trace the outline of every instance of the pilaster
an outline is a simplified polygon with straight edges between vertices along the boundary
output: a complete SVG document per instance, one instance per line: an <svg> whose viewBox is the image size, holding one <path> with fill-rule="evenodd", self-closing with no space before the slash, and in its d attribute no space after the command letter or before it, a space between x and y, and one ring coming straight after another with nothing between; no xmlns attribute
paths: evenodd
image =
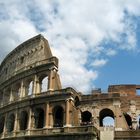
<svg viewBox="0 0 140 140"><path fill-rule="evenodd" d="M34 115L32 109L30 107L29 113L29 117L28 126L28 130L32 130L30 129L34 128Z"/></svg>
<svg viewBox="0 0 140 140"><path fill-rule="evenodd" d="M46 113L45 118L46 116L45 121L45 128L48 128L49 126L49 119L50 121L49 114L49 102L47 102L46 105L46 110L44 111L46 111L45 115Z"/></svg>
<svg viewBox="0 0 140 140"><path fill-rule="evenodd" d="M13 89L11 87L10 94L10 102L13 101Z"/></svg>
<svg viewBox="0 0 140 140"><path fill-rule="evenodd" d="M7 132L7 113L5 116L4 126L3 133L3 138L4 136Z"/></svg>
<svg viewBox="0 0 140 140"><path fill-rule="evenodd" d="M71 126L70 121L71 117L70 119L70 104L71 100L69 99L67 99L66 102L66 112L65 110L66 114L66 122L65 126L67 127Z"/></svg>
<svg viewBox="0 0 140 140"><path fill-rule="evenodd" d="M20 94L20 98L25 97L25 90L24 81L22 79L21 83Z"/></svg>
<svg viewBox="0 0 140 140"><path fill-rule="evenodd" d="M53 90L53 74L54 74L53 70L50 70L50 73L48 79L48 90L51 90L49 91Z"/></svg>
<svg viewBox="0 0 140 140"><path fill-rule="evenodd" d="M40 86L39 79L37 75L35 75L33 85L33 93L34 95L40 93Z"/></svg>
<svg viewBox="0 0 140 140"><path fill-rule="evenodd" d="M18 131L19 129L19 118L18 111L16 111L15 118L14 128L14 132Z"/></svg>

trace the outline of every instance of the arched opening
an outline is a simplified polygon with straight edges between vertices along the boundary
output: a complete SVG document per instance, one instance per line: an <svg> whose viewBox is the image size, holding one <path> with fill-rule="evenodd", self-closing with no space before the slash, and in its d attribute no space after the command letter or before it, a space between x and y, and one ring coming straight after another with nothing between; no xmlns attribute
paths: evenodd
<svg viewBox="0 0 140 140"><path fill-rule="evenodd" d="M53 110L53 117L54 123L54 127L63 127L64 121L64 111L62 107L60 106L56 106Z"/></svg>
<svg viewBox="0 0 140 140"><path fill-rule="evenodd" d="M28 89L28 95L32 95L33 91L33 82L32 80L29 84Z"/></svg>
<svg viewBox="0 0 140 140"><path fill-rule="evenodd" d="M12 114L8 117L7 124L7 130L8 132L12 132L14 130L15 116L16 115Z"/></svg>
<svg viewBox="0 0 140 140"><path fill-rule="evenodd" d="M112 110L106 108L106 109L101 110L99 114L99 119L101 128L103 126L114 126L115 124L114 118L114 114Z"/></svg>
<svg viewBox="0 0 140 140"><path fill-rule="evenodd" d="M22 111L20 115L20 130L26 130L28 125L28 113L26 111Z"/></svg>
<svg viewBox="0 0 140 140"><path fill-rule="evenodd" d="M82 123L82 125L90 125L92 122L92 115L89 111L85 111L81 113Z"/></svg>
<svg viewBox="0 0 140 140"><path fill-rule="evenodd" d="M103 126L114 126L114 118L113 118L109 116L108 116L104 118L103 121Z"/></svg>
<svg viewBox="0 0 140 140"><path fill-rule="evenodd" d="M3 116L1 117L0 118L0 135L3 131L4 127L5 117Z"/></svg>
<svg viewBox="0 0 140 140"><path fill-rule="evenodd" d="M130 129L132 129L132 120L130 116L131 115L129 115L126 113L124 113L125 118L128 126L129 126Z"/></svg>
<svg viewBox="0 0 140 140"><path fill-rule="evenodd" d="M75 100L75 105L76 107L81 104L80 103L80 102L78 97L76 95Z"/></svg>
<svg viewBox="0 0 140 140"><path fill-rule="evenodd" d="M44 126L44 121L45 121L44 117L45 119L44 114L44 110L42 108L39 108L35 109L35 113L34 111L35 115L34 113L35 117L35 128L43 128Z"/></svg>
<svg viewBox="0 0 140 140"><path fill-rule="evenodd" d="M47 76L43 78L41 82L41 92L44 92L48 90L48 76Z"/></svg>

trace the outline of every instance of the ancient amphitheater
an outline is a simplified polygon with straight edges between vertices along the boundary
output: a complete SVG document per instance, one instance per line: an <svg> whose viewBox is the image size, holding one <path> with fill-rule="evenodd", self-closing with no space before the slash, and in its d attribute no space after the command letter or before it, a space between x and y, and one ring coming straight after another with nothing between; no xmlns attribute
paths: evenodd
<svg viewBox="0 0 140 140"><path fill-rule="evenodd" d="M108 87L108 93L102 93L100 89L93 90L89 95L85 95L76 91L71 87L63 89L61 86L61 82L58 73L58 59L52 55L48 42L41 34L28 40L17 47L10 53L7 56L0 65L0 139L19 140L90 140L140 140L140 132L139 128L140 123L139 119L140 109L140 96L136 93L140 89L140 85L112 85ZM104 126L103 119L108 116L114 120L114 126Z"/></svg>

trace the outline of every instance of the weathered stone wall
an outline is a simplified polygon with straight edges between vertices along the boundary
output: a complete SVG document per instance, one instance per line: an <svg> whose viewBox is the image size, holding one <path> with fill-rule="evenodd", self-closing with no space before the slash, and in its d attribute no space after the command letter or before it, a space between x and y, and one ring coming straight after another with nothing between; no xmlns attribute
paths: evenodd
<svg viewBox="0 0 140 140"><path fill-rule="evenodd" d="M137 89L140 89L140 85L117 85L109 86L108 93L102 93L100 89L95 90L89 95L83 95L70 88L62 89L58 73L58 59L52 55L48 42L43 36L39 35L23 43L13 50L4 60L0 66L0 135L0 139L27 140L46 140L44 139L53 140L97 140L98 134L98 129L100 132L100 140L113 140L114 135L116 140L140 139L140 133L138 130L140 126L140 122L137 117L140 117L140 96L136 95ZM104 131L103 119L108 116L114 118L114 127L109 131Z"/></svg>
<svg viewBox="0 0 140 140"><path fill-rule="evenodd" d="M132 130L130 131L117 131L115 132L115 136L114 140L139 140L140 138L140 131L139 130L137 131Z"/></svg>
<svg viewBox="0 0 140 140"><path fill-rule="evenodd" d="M48 136L41 136L31 137L33 136L27 137L29 136L25 137L21 137L23 138L17 137L18 138L14 137L16 138L8 138L10 139L6 138L8 140L99 140L94 134L90 133L80 134L81 133L77 134L69 134L71 135L67 134L63 135L63 134Z"/></svg>
<svg viewBox="0 0 140 140"><path fill-rule="evenodd" d="M102 129L100 129L100 140L114 140L114 128L112 127L105 127Z"/></svg>
<svg viewBox="0 0 140 140"><path fill-rule="evenodd" d="M108 91L110 94L117 93L124 95L128 95L126 94L131 95L135 96L136 94L136 85L111 85L110 87L109 85Z"/></svg>
<svg viewBox="0 0 140 140"><path fill-rule="evenodd" d="M22 44L20 45L11 52L4 60L0 66L0 83L1 83L7 79L8 79L14 75L18 73L26 70L36 66L37 65L42 61L48 59L52 57L52 54L47 41L43 36L39 35L35 37L31 39L30 39Z"/></svg>

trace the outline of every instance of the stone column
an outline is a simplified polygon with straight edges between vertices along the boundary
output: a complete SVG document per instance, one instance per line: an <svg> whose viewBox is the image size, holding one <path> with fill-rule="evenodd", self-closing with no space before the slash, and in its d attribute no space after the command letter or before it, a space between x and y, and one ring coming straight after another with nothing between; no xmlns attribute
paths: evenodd
<svg viewBox="0 0 140 140"><path fill-rule="evenodd" d="M28 128L28 130L32 130L30 129L34 128L34 115L32 109L33 108L30 108L29 113Z"/></svg>
<svg viewBox="0 0 140 140"><path fill-rule="evenodd" d="M14 132L18 131L19 129L19 118L18 111L16 111L15 118L14 128Z"/></svg>
<svg viewBox="0 0 140 140"><path fill-rule="evenodd" d="M3 138L5 134L6 134L7 130L7 113L5 116L4 126L3 133Z"/></svg>
<svg viewBox="0 0 140 140"><path fill-rule="evenodd" d="M33 93L34 95L40 93L40 86L39 79L37 75L35 75L33 85Z"/></svg>
<svg viewBox="0 0 140 140"><path fill-rule="evenodd" d="M48 114L49 116L49 128L53 127L54 123L53 116L54 118L53 114L54 116L53 111L53 107L49 105L49 110L50 110Z"/></svg>
<svg viewBox="0 0 140 140"><path fill-rule="evenodd" d="M70 121L70 99L67 99L66 102L66 112L65 110L66 114L66 122L65 126L67 127L71 126Z"/></svg>
<svg viewBox="0 0 140 140"><path fill-rule="evenodd" d="M4 88L3 93L3 105L6 103L5 94L6 93Z"/></svg>
<svg viewBox="0 0 140 140"><path fill-rule="evenodd" d="M21 83L20 94L20 98L25 97L25 90L24 81L22 79Z"/></svg>
<svg viewBox="0 0 140 140"><path fill-rule="evenodd" d="M24 97L24 92L23 94L24 90L24 87L23 80L21 81L20 92L20 98Z"/></svg>
<svg viewBox="0 0 140 140"><path fill-rule="evenodd" d="M81 111L79 109L78 114L78 120L79 120L78 124L81 125L82 121L81 115Z"/></svg>
<svg viewBox="0 0 140 140"><path fill-rule="evenodd" d="M10 94L10 102L13 101L13 89L12 88L14 87L11 87Z"/></svg>
<svg viewBox="0 0 140 140"><path fill-rule="evenodd" d="M54 124L53 117L53 113L52 110L49 114L49 128L52 128Z"/></svg>
<svg viewBox="0 0 140 140"><path fill-rule="evenodd" d="M48 128L49 126L50 117L49 116L49 102L46 103L46 107L45 120L45 128Z"/></svg>
<svg viewBox="0 0 140 140"><path fill-rule="evenodd" d="M50 70L50 73L48 77L48 90L51 90L49 91L53 90L53 72L54 74L53 70Z"/></svg>

